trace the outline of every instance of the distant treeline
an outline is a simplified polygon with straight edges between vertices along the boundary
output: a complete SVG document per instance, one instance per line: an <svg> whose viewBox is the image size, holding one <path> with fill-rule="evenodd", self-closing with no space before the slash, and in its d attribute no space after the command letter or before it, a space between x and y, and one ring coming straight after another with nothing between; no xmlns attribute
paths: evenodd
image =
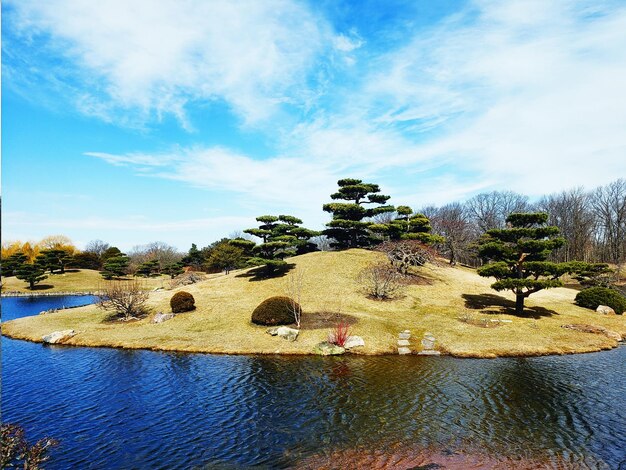
<svg viewBox="0 0 626 470"><path fill-rule="evenodd" d="M531 203L528 196L509 191L496 191L479 194L463 202L453 202L440 207L432 206L425 207L420 211L430 219L434 233L445 237L445 241L438 246L440 252L454 262L476 266L482 264L477 255L476 243L482 234L491 229L505 228L505 218L511 213L540 211L549 213L549 224L559 228L567 243L551 255L553 261L564 262L575 260L590 262L603 262L621 265L626 259L626 179L621 178L611 183L588 191L580 187L541 197L537 202Z"/></svg>

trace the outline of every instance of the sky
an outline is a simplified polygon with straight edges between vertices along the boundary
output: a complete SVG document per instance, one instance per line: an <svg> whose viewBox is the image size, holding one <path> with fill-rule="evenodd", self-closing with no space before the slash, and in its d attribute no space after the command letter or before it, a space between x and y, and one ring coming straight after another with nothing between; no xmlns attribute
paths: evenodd
<svg viewBox="0 0 626 470"><path fill-rule="evenodd" d="M80 247L97 238L124 249L159 240L186 251L193 242L202 247L231 233L255 226L255 216L289 214L302 218L306 227L321 230L331 216L321 210L341 178L352 177L380 185L390 204L420 207L465 199L484 191L513 190L533 197L579 186L590 189L626 176L626 2L594 0L359 1L221 0L4 0L2 10L2 240L37 240L52 234L65 234Z"/></svg>

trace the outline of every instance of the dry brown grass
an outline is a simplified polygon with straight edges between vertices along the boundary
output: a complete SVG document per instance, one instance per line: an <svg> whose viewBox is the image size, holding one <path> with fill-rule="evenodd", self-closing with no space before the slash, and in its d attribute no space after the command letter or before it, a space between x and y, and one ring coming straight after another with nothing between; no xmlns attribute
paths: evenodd
<svg viewBox="0 0 626 470"><path fill-rule="evenodd" d="M100 285L106 282L97 270L81 269L72 269L63 274L53 274L47 273L48 278L35 285L35 290L31 291L28 287L28 283L18 279L14 276L10 277L4 277L2 280L2 293L14 292L36 294L42 294L64 292L95 292L99 290ZM152 289L166 286L170 276L162 276L147 278L138 278L147 289ZM127 279L135 279L130 275Z"/></svg>
<svg viewBox="0 0 626 470"><path fill-rule="evenodd" d="M491 280L479 277L471 269L442 266L427 266L418 270L427 282L408 286L403 298L384 302L367 299L360 291L356 278L363 267L382 258L382 254L361 250L350 250L342 252L318 252L292 258L296 271L303 271L302 306L304 310L301 334L296 342L291 343L265 333L266 328L251 324L250 315L254 308L267 297L286 294L288 277L253 281L242 272L216 276L201 283L172 290L151 293L149 303L154 312L169 311L169 300L175 291L184 290L195 295L197 310L179 315L163 324L150 324L151 316L138 322L112 324L103 322L107 314L92 306L11 321L3 325L3 333L12 337L39 341L41 336L52 331L72 328L78 332L67 344L222 353L266 353L309 354L317 343L326 339L330 329L340 321L351 324L351 333L364 337L366 346L354 352L365 354L395 353L398 332L407 329L413 332L413 349L418 349L419 340L426 330L437 338L436 348L455 356L472 357L554 354L595 351L615 347L616 341L604 336L560 328L565 323L587 323L605 327L626 335L625 316L603 316L572 304L576 291L563 288L548 290L533 295L527 301L529 317L520 318L514 315L514 304L512 295L497 293L489 288ZM513 323L503 323L497 328L481 328L458 320L468 313L474 318L510 319Z"/></svg>

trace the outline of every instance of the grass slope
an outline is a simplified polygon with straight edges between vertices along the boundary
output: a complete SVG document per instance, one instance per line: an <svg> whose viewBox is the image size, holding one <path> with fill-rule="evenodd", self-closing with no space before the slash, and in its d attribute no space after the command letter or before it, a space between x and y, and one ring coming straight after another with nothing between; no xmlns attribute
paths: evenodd
<svg viewBox="0 0 626 470"><path fill-rule="evenodd" d="M154 312L169 312L169 300L176 290L185 290L195 295L197 310L179 315L163 324L150 324L152 315L142 321L109 323L103 322L107 315L93 306L15 320L2 325L3 335L40 342L41 336L53 331L72 328L78 332L67 344L220 353L276 353L309 354L317 343L326 339L330 328L338 321L351 323L351 333L364 337L366 346L355 351L364 354L395 353L398 332L407 329L413 333L412 350L420 350L419 340L427 330L437 338L436 348L455 356L472 357L554 354L595 351L614 347L617 341L598 334L583 333L561 328L565 323L588 323L604 327L626 335L625 316L604 316L572 304L576 290L561 288L536 293L527 300L530 316L522 318L512 315L514 304L512 295L501 295L490 289L491 280L479 277L471 269L429 266L419 270L425 282L409 286L403 299L383 302L370 300L361 293L355 278L362 268L383 255L363 250L350 250L341 252L318 252L295 257L290 260L305 277L301 303L304 310L301 334L296 342L291 343L265 333L266 328L250 324L250 314L266 297L285 294L288 277L257 281L247 276L245 271L218 276L198 284L175 290L150 293L150 305ZM486 328L459 321L463 315L479 318L513 320L494 328Z"/></svg>
<svg viewBox="0 0 626 470"><path fill-rule="evenodd" d="M68 269L65 274L53 274L47 273L48 277L39 283L35 285L35 289L31 291L28 287L28 283L13 276L2 278L2 293L8 293L12 292L27 293L36 295L63 292L93 292L98 291L100 285L105 282L99 271L86 269ZM147 289L152 289L158 287L164 287L170 278L166 275L149 278L137 278L140 282L144 283Z"/></svg>

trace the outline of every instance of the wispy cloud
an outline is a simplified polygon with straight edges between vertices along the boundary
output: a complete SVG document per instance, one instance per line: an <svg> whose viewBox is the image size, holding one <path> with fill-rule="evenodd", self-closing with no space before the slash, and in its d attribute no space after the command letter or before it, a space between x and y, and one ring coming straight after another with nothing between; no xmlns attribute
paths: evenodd
<svg viewBox="0 0 626 470"><path fill-rule="evenodd" d="M38 47L43 49L33 60L45 62L44 54L52 54L58 62L46 61L47 68L34 67L34 63L18 64L31 69L29 80L72 82L76 89L76 102L82 111L110 119L117 113L133 112L140 118L173 114L186 124L185 105L196 100L224 100L247 122L257 122L271 115L277 106L286 102L298 103L307 86L308 75L316 59L327 45L326 25L312 14L304 4L290 0L248 1L241 2L188 0L181 1L165 0L155 3L150 0L121 1L61 0L56 2L8 1L9 30L22 37L27 36L32 46L29 53L35 55ZM9 41L4 47L11 55L13 42ZM67 73L68 68L79 73L70 78Z"/></svg>

